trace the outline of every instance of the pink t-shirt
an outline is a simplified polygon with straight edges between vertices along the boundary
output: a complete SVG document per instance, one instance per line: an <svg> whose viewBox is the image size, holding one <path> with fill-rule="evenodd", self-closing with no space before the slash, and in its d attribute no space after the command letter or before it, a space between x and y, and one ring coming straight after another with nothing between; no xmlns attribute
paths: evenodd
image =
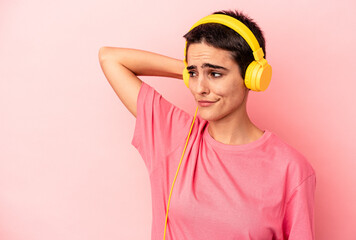
<svg viewBox="0 0 356 240"><path fill-rule="evenodd" d="M213 139L207 130L208 122L202 119L198 115L194 124L187 148L173 190L169 210L166 236L167 240L276 240L284 239L303 240L314 239L314 196L316 181L314 169L302 155L271 132L266 130L261 138L251 143L240 145L227 145ZM152 225L151 240L163 240L167 203L170 191L179 163L193 116L187 113L170 103L151 87L143 82L138 96L136 125L132 142L141 155L148 170L150 178L152 198Z"/></svg>

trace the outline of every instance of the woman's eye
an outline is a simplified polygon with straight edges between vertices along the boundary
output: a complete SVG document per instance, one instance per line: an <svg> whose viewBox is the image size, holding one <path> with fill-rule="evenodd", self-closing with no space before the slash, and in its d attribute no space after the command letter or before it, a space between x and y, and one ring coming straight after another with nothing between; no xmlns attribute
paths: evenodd
<svg viewBox="0 0 356 240"><path fill-rule="evenodd" d="M211 75L215 78L220 77L223 75L221 73L215 72L211 72Z"/></svg>
<svg viewBox="0 0 356 240"><path fill-rule="evenodd" d="M193 71L189 71L189 76L191 77L195 77L196 75L197 74Z"/></svg>

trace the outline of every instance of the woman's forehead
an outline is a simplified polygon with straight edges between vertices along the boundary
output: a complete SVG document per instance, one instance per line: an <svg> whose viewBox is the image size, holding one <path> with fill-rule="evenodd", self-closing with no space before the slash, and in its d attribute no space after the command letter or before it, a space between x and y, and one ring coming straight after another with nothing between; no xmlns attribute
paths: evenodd
<svg viewBox="0 0 356 240"><path fill-rule="evenodd" d="M202 68L209 67L212 65L217 65L222 67L229 66L234 64L234 60L231 53L229 51L211 46L204 43L194 43L189 46L187 53L187 59L188 65L194 65Z"/></svg>

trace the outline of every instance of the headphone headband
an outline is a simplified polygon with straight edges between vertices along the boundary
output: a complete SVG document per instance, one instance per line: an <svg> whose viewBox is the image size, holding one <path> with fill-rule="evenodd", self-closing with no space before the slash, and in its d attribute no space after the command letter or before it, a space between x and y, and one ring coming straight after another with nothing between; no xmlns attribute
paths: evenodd
<svg viewBox="0 0 356 240"><path fill-rule="evenodd" d="M252 31L244 24L240 21L228 15L220 14L212 14L214 15L209 15L201 19L192 26L189 31L200 25L208 23L218 23L226 26L232 29L243 37L250 47L252 49L255 60L257 61L261 60L264 56L264 53ZM186 50L186 46L185 49ZM185 52L186 55L186 51Z"/></svg>

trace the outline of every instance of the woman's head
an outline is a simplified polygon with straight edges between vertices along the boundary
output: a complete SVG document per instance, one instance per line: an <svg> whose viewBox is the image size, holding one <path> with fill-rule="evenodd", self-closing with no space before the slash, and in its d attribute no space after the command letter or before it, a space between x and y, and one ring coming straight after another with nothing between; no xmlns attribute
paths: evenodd
<svg viewBox="0 0 356 240"><path fill-rule="evenodd" d="M187 43L187 49L186 47L187 54L190 44L195 43L200 43L204 42L209 45L217 48L229 51L232 57L238 65L240 70L241 76L244 80L246 70L248 66L254 59L254 57L251 48L248 44L243 37L242 37L235 31L226 26L216 23L206 23L208 24L203 24L196 27L184 35L186 39ZM223 14L228 15L235 18L240 21L248 27L252 32L255 36L266 57L265 41L263 33L259 27L252 19L245 15L237 11L217 11L212 14Z"/></svg>
<svg viewBox="0 0 356 240"><path fill-rule="evenodd" d="M231 120L241 118L246 112L246 104L248 92L240 73L239 67L232 57L229 51L222 49L213 47L203 42L201 43L191 43L189 50L189 54L187 57L188 64L187 68L190 76L189 79L189 88L199 107L199 115L207 121L216 122L226 118Z"/></svg>
<svg viewBox="0 0 356 240"><path fill-rule="evenodd" d="M200 116L204 119L212 122L216 122L225 119L228 121L246 117L246 104L249 89L245 85L244 80L246 68L254 59L251 47L248 44L236 31L218 23L208 23L199 25L191 30L184 36L187 40L186 55L187 69L189 73L189 87L195 99L200 107L199 110ZM225 14L236 18L248 27L256 37L263 51L265 51L265 42L261 31L255 23L247 17L237 12L227 11L214 12L214 14Z"/></svg>

